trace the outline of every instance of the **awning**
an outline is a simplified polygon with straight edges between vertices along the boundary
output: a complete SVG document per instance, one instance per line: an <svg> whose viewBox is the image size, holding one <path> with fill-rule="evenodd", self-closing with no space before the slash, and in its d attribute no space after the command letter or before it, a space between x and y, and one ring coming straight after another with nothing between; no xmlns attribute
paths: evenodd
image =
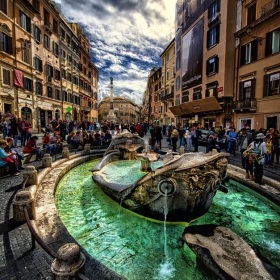
<svg viewBox="0 0 280 280"><path fill-rule="evenodd" d="M222 108L218 102L215 96L197 100L190 102L183 103L179 105L175 106L169 108L172 113L176 116L179 116L191 114L195 113L196 114L202 112L204 112L222 110Z"/></svg>

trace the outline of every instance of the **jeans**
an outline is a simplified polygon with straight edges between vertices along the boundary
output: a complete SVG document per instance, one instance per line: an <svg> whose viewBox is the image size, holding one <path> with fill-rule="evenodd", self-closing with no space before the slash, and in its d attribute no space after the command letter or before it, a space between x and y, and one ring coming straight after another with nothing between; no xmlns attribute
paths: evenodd
<svg viewBox="0 0 280 280"><path fill-rule="evenodd" d="M190 138L186 138L186 151L191 151L192 149L192 139Z"/></svg>
<svg viewBox="0 0 280 280"><path fill-rule="evenodd" d="M180 140L179 145L179 149L180 147L185 145L185 138L184 137L180 137L179 140Z"/></svg>
<svg viewBox="0 0 280 280"><path fill-rule="evenodd" d="M40 160L41 158L41 149L39 148L37 149L36 149L32 152L36 153L36 160Z"/></svg>
<svg viewBox="0 0 280 280"><path fill-rule="evenodd" d="M49 151L50 155L52 155L56 153L56 145L54 144L50 144L48 145L44 145L44 148L47 148Z"/></svg>
<svg viewBox="0 0 280 280"><path fill-rule="evenodd" d="M228 144L227 152L230 153L231 153L232 150L232 153L235 157L236 142L237 141L229 141Z"/></svg>
<svg viewBox="0 0 280 280"><path fill-rule="evenodd" d="M160 150L162 145L161 144L161 139L157 139L156 142L157 143L159 144L159 148Z"/></svg>
<svg viewBox="0 0 280 280"><path fill-rule="evenodd" d="M14 139L14 143L12 147L17 147L18 137L18 135L12 135L10 136Z"/></svg>
<svg viewBox="0 0 280 280"><path fill-rule="evenodd" d="M26 143L27 133L24 129L21 133L21 146L23 146L24 147Z"/></svg>
<svg viewBox="0 0 280 280"><path fill-rule="evenodd" d="M8 128L3 128L3 137L4 139L7 135L8 137L8 132L9 132Z"/></svg>

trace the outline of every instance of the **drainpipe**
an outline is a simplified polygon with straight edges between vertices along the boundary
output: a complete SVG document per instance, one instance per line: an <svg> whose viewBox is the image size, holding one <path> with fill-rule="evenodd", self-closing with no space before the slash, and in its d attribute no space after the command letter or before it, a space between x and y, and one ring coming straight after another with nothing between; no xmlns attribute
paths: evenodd
<svg viewBox="0 0 280 280"><path fill-rule="evenodd" d="M16 43L16 33L15 24L16 26L15 18L15 14L16 0L14 0L13 3L13 32L14 42L14 46L13 50L15 55L15 68L17 68L17 60ZM17 110L17 117L19 118L20 113L19 110L19 106L18 91L18 87L15 87L15 106Z"/></svg>

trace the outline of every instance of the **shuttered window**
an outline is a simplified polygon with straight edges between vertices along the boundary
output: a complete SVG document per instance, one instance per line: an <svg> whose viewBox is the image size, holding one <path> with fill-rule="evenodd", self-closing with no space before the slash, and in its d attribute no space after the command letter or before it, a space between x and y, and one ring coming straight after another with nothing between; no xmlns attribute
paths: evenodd
<svg viewBox="0 0 280 280"><path fill-rule="evenodd" d="M36 81L36 94L38 95L42 95L42 83L38 81Z"/></svg>
<svg viewBox="0 0 280 280"><path fill-rule="evenodd" d="M33 83L31 79L24 77L24 89L31 92L33 91Z"/></svg>
<svg viewBox="0 0 280 280"><path fill-rule="evenodd" d="M258 41L257 39L247 44L242 46L241 49L241 59L240 64L241 66L252 62L257 60L258 45Z"/></svg>
<svg viewBox="0 0 280 280"><path fill-rule="evenodd" d="M35 57L35 69L40 72L42 72L43 68L42 70L42 61L39 57Z"/></svg>
<svg viewBox="0 0 280 280"><path fill-rule="evenodd" d="M7 85L11 85L11 74L10 70L9 70L2 68L3 78L3 84Z"/></svg>
<svg viewBox="0 0 280 280"><path fill-rule="evenodd" d="M1 0L0 3L0 11L1 11L6 14L7 14L7 0Z"/></svg>
<svg viewBox="0 0 280 280"><path fill-rule="evenodd" d="M13 54L12 49L12 38L6 34L1 32L0 30L0 50L1 50L9 54Z"/></svg>
<svg viewBox="0 0 280 280"><path fill-rule="evenodd" d="M24 13L21 10L21 24L22 28L26 30L26 31L30 33L31 31L31 21L30 17L29 17Z"/></svg>

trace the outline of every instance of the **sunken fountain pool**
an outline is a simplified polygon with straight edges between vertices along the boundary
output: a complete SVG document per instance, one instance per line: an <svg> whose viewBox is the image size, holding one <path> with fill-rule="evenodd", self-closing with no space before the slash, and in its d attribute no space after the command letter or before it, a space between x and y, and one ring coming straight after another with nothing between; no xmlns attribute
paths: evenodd
<svg viewBox="0 0 280 280"><path fill-rule="evenodd" d="M211 272L204 268L197 262L196 257L187 245L182 245L182 234L188 223L167 223L165 227L163 214L162 221L151 220L138 215L122 207L107 196L100 189L92 180L90 171L100 160L95 160L80 165L74 168L61 179L56 189L55 198L55 203L61 219L69 232L82 247L93 257L122 276L130 280L161 279L218 279ZM258 248L262 255L280 269L280 208L273 203L234 181L230 180L225 184L229 190L227 194L217 191L212 204L207 213L191 223L195 225L212 224L222 225L229 228L240 236L252 246Z"/></svg>

